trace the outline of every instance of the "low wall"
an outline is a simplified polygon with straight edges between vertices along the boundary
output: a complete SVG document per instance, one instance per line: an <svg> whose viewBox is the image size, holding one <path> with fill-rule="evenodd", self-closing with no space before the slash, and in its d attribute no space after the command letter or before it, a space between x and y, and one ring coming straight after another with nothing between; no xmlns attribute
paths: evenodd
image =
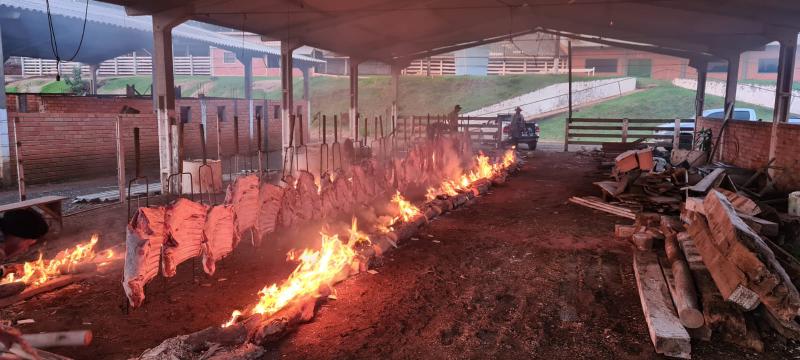
<svg viewBox="0 0 800 360"><path fill-rule="evenodd" d="M464 116L495 116L502 113L513 113L516 106L521 108L524 116L529 117L557 110L568 108L568 83L560 83L545 87L527 94L512 98L490 106L461 115ZM636 79L631 77L578 82L573 83L573 106L624 94L636 89Z"/></svg>
<svg viewBox="0 0 800 360"><path fill-rule="evenodd" d="M747 103L762 106L772 109L774 106L776 90L775 86L755 84L747 84L739 83L737 87L736 100ZM725 82L708 80L706 84L706 94L725 97ZM695 91L697 87L697 81L693 79L688 79L678 78L671 81L674 85ZM790 105L790 113L796 114L800 114L800 101L792 101ZM800 100L800 91L794 90L792 93L793 100ZM763 119L767 121L772 119Z"/></svg>
<svg viewBox="0 0 800 360"><path fill-rule="evenodd" d="M766 165L769 161L769 151L772 122L765 122L731 120L728 125L721 141L721 151L718 155L719 160L744 168L757 169ZM800 138L800 125L788 124L780 124L778 128L775 166L785 168L776 172L775 181L778 188L785 191L792 191L800 189L800 143L796 140ZM699 117L697 121L697 129L711 129L715 140L722 125L722 120Z"/></svg>
<svg viewBox="0 0 800 360"><path fill-rule="evenodd" d="M116 175L116 159L115 124L118 118L121 122L123 142L126 152L126 172L129 178L133 176L134 164L133 128L138 127L140 131L140 146L142 159L142 170L151 174L158 173L158 138L156 117L152 114L124 115L88 113L15 113L9 119L19 118L16 132L21 144L26 183L32 184L81 179ZM207 151L209 158L216 158L219 138L223 155L231 155L234 151L234 140L233 121L217 122L215 115L208 117L207 140ZM184 153L186 159L199 158L203 155L200 143L199 122L184 123ZM270 148L276 150L280 148L280 120L267 120ZM240 121L238 131L240 153L245 153L248 149L249 130L246 121ZM16 151L11 147L12 163L16 163ZM12 167L13 176L16 176L16 167ZM219 123L220 137L216 136ZM11 134L11 143L17 142ZM255 152L255 144L251 146Z"/></svg>

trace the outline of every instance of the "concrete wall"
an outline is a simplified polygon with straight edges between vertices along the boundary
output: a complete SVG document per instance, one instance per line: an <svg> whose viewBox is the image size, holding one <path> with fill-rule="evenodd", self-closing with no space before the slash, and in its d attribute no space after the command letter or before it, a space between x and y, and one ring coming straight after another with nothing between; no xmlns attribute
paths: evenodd
<svg viewBox="0 0 800 360"><path fill-rule="evenodd" d="M776 90L775 86L755 84L746 84L738 83L736 98L737 102L743 102L758 105L769 108L773 108L775 99ZM706 84L706 94L725 97L725 83L723 82L708 80ZM677 86L692 90L696 90L697 81L693 79L675 79L671 82ZM800 114L800 91L794 90L792 93L792 100L789 113Z"/></svg>
<svg viewBox="0 0 800 360"><path fill-rule="evenodd" d="M504 113L513 113L516 106L521 107L524 116L529 117L545 113L568 108L568 83L562 83L553 85L477 110L462 115L465 116L493 116ZM578 105L624 94L636 90L636 78L616 78L573 83L573 104Z"/></svg>
<svg viewBox="0 0 800 360"><path fill-rule="evenodd" d="M42 96L32 94L25 97L28 105L28 113L18 112L17 102L20 97L12 94L10 99L9 120L19 119L17 131L22 146L26 183L31 184L90 178L100 176L112 176L116 174L115 121L122 120L129 178L133 170L133 127L140 127L143 171L156 172L158 167L158 155L156 117L151 111L152 103L150 99L142 98L108 97ZM221 144L222 155L231 155L234 151L234 107L239 117L238 132L240 153L246 153L249 147L253 152L258 144L249 142L248 104L242 99L204 99L206 110L207 155L211 158L217 158L217 143ZM201 154L199 125L202 117L200 99L181 99L176 102L176 116L180 114L180 106L190 106L190 121L184 124L184 144L185 158L200 158ZM268 141L270 151L279 151L281 147L281 124L279 118L274 117L276 108L280 113L280 103L276 101L255 101L254 105L262 106L264 112L262 130L266 132L263 140ZM135 115L120 115L119 110L125 105L137 107L143 113ZM217 106L225 106L225 120L217 121ZM12 164L15 164L16 155L12 146ZM305 112L306 102L297 101ZM221 143L217 135L218 124L221 135ZM12 145L17 140L10 135ZM12 175L16 178L16 170L14 166Z"/></svg>
<svg viewBox="0 0 800 360"><path fill-rule="evenodd" d="M692 68L688 66L688 60L680 58L634 50L625 49L613 47L573 47L573 68L587 68L586 60L591 59L617 59L617 67L615 72L597 72L596 74L602 76L624 76L628 75L628 62L632 59L637 59L642 60L647 59L651 59L651 78L656 79L669 80L680 77L696 78L696 71Z"/></svg>
<svg viewBox="0 0 800 360"><path fill-rule="evenodd" d="M719 160L744 168L757 169L768 163L771 128L772 122L759 122L731 120L721 141L722 147ZM800 136L800 125L786 124L779 124L778 133L775 165L785 169L776 172L775 183L780 190L793 191L800 189L800 144L797 140ZM696 125L697 129L711 129L714 139L718 134L722 124L722 120L716 119L699 118Z"/></svg>

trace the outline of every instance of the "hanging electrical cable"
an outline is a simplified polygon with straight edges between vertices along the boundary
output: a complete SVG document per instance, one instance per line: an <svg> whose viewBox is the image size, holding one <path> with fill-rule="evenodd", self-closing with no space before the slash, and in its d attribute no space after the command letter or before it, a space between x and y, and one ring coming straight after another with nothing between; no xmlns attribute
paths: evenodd
<svg viewBox="0 0 800 360"><path fill-rule="evenodd" d="M45 0L48 23L51 50L56 60L56 81L60 81L60 63L62 62L60 55L51 12L49 0ZM74 60L80 52L84 38L88 16L88 9L89 1L86 0L83 23L79 43L74 53L67 59L62 61L70 62Z"/></svg>

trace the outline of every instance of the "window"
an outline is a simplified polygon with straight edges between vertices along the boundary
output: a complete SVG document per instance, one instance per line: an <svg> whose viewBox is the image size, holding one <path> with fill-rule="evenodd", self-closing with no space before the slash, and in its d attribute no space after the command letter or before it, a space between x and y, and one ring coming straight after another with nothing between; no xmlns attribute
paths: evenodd
<svg viewBox="0 0 800 360"><path fill-rule="evenodd" d="M758 73L777 73L778 69L778 59L774 58L768 58L764 59L758 59Z"/></svg>
<svg viewBox="0 0 800 360"><path fill-rule="evenodd" d="M596 73L617 73L617 67L618 59L586 59L585 66L587 68L594 68Z"/></svg>
<svg viewBox="0 0 800 360"><path fill-rule="evenodd" d="M232 64L236 62L236 57L234 53L233 52L225 51L223 54L223 63L228 64Z"/></svg>
<svg viewBox="0 0 800 360"><path fill-rule="evenodd" d="M187 106L181 106L180 109L180 121L183 123L189 123L190 121L191 107Z"/></svg>
<svg viewBox="0 0 800 360"><path fill-rule="evenodd" d="M709 62L707 66L707 72L712 73L727 73L727 69L728 67L727 62Z"/></svg>
<svg viewBox="0 0 800 360"><path fill-rule="evenodd" d="M220 122L224 122L225 120L225 106L217 106L217 113L218 121Z"/></svg>
<svg viewBox="0 0 800 360"><path fill-rule="evenodd" d="M274 108L273 119L280 119L281 117L281 108L279 105L275 105Z"/></svg>
<svg viewBox="0 0 800 360"><path fill-rule="evenodd" d="M256 119L260 119L259 120L263 118L263 106L255 106L255 113Z"/></svg>

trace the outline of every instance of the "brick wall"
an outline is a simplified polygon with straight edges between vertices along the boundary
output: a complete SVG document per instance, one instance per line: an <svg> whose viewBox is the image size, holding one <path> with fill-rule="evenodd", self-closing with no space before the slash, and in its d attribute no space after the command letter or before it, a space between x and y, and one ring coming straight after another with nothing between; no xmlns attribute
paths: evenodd
<svg viewBox="0 0 800 360"><path fill-rule="evenodd" d="M717 159L743 168L756 169L765 166L768 162L772 122L741 121L731 120L726 129L725 134L721 141L722 150ZM800 189L800 144L797 140L800 136L800 125L788 124L779 124L775 165L785 169L776 173L775 180L778 188L787 191L792 191ZM718 119L699 118L697 124L697 129L711 129L715 140L723 121Z"/></svg>
<svg viewBox="0 0 800 360"><path fill-rule="evenodd" d="M26 182L31 184L90 178L100 176L112 176L116 174L115 122L120 119L123 126L123 143L126 149L127 175L133 177L133 127L139 127L142 156L142 170L155 175L158 170L158 143L156 117L152 112L152 101L146 98L52 96L32 95L27 96L29 113L18 113L16 106L10 108L9 119L20 118L17 132L21 142ZM218 142L224 157L234 153L234 114L238 115L238 126L239 152L243 154L256 149L256 143L249 144L249 126L247 102L243 100L206 98L207 139L206 144L208 158L216 158ZM202 117L199 99L181 99L176 101L176 118L179 118L181 106L189 106L190 120L184 124L184 157L188 159L201 157L199 125ZM253 107L262 106L262 129L268 142L270 151L279 151L281 147L281 124L279 118L274 118L276 108L280 114L280 102L256 100ZM143 113L135 115L119 115L119 110L125 105L135 107ZM224 119L217 121L218 109L224 105ZM301 111L305 111L306 102L298 101ZM16 160L13 147L11 156ZM218 127L222 142L218 140Z"/></svg>

